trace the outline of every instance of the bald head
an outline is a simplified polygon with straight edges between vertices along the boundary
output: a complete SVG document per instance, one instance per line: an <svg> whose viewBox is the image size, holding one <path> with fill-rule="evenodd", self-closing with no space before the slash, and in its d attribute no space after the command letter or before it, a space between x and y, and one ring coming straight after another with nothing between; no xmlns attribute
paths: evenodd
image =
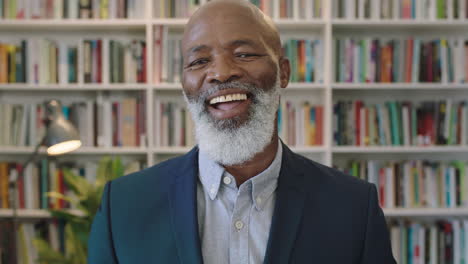
<svg viewBox="0 0 468 264"><path fill-rule="evenodd" d="M264 14L259 8L247 1L237 0L214 0L200 7L190 18L184 32L184 43L190 39L190 35L201 28L212 27L210 28L218 27L219 30L224 30L220 26L227 23L241 24L248 25L250 30L255 30L257 34L261 35L262 39L274 53L278 58L281 54L281 43L278 31L271 18Z"/></svg>

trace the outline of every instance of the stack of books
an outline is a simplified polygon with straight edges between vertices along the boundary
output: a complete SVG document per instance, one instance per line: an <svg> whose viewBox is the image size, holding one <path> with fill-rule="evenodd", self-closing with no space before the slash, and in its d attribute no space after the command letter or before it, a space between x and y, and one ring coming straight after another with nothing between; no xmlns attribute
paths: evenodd
<svg viewBox="0 0 468 264"><path fill-rule="evenodd" d="M420 38L416 37L404 38L389 38L385 39L368 37L364 38L345 37L336 39L335 44L336 52L335 69L337 82L370 83L380 82L384 83L395 82L427 82L450 83L463 83L468 81L468 72L464 69L468 69L468 39L463 37L443 38Z"/></svg>
<svg viewBox="0 0 468 264"><path fill-rule="evenodd" d="M322 0L299 0L295 1L283 0L251 0L251 2L257 6L265 13L271 17L277 17L281 19L296 19L309 20L315 18L322 18L322 13L323 5Z"/></svg>
<svg viewBox="0 0 468 264"><path fill-rule="evenodd" d="M323 144L324 114L323 105L313 105L308 102L297 103L292 101L282 100L278 112L278 134L285 143L292 146L318 146Z"/></svg>
<svg viewBox="0 0 468 264"><path fill-rule="evenodd" d="M195 145L195 138L194 125L190 113L186 108L185 102L173 100L163 101L159 98L156 98L154 112L156 116L155 129L156 146L165 147L171 146L174 147L191 147Z"/></svg>
<svg viewBox="0 0 468 264"><path fill-rule="evenodd" d="M185 18L190 16L200 6L201 2L200 0L158 0L153 3L154 13L155 17L162 18Z"/></svg>
<svg viewBox="0 0 468 264"><path fill-rule="evenodd" d="M382 103L365 103L359 100L355 101L339 101L334 104L333 112L334 128L334 145L372 146L417 146L440 145L466 145L468 134L467 126L468 108L467 102L447 99L438 101L411 102L407 101L389 101Z"/></svg>
<svg viewBox="0 0 468 264"><path fill-rule="evenodd" d="M23 83L27 82L28 78L27 65L26 61L27 59L27 44L25 40L23 40L16 43L4 43L0 42L0 83Z"/></svg>
<svg viewBox="0 0 468 264"><path fill-rule="evenodd" d="M141 41L133 40L129 43L115 40L109 40L109 55L110 59L109 64L110 83L146 83L146 46L145 41Z"/></svg>
<svg viewBox="0 0 468 264"><path fill-rule="evenodd" d="M384 208L450 208L463 207L468 208L468 180L467 169L468 163L464 161L443 162L439 161L424 161L420 160L406 161L389 161L367 160L349 161L346 167L334 166L353 176L366 180L376 185L378 189L380 206Z"/></svg>
<svg viewBox="0 0 468 264"><path fill-rule="evenodd" d="M11 208L8 197L10 191L8 187L8 178L17 176L23 168L24 170L24 178L19 178L18 187L18 209L76 209L74 205L62 200L46 196L48 192L57 192L67 196L72 196L72 193L64 180L64 170L69 170L76 175L81 176L90 182L95 182L98 165L97 162L89 161L69 163L67 162L59 163L56 161L43 158L38 162L29 164L25 169L21 164L13 162L0 162L0 208ZM145 165L137 160L126 163L125 170L125 175L142 169Z"/></svg>
<svg viewBox="0 0 468 264"><path fill-rule="evenodd" d="M468 259L468 244L465 242L468 241L468 220L443 220L445 221L419 222L415 221L407 222L392 223L390 230L393 254L397 262L401 264L406 264L429 263L433 264L446 263L465 263Z"/></svg>
<svg viewBox="0 0 468 264"><path fill-rule="evenodd" d="M323 71L324 55L323 42L319 39L288 39L284 41L283 49L285 55L289 58L291 66L291 82L312 82L323 83Z"/></svg>
<svg viewBox="0 0 468 264"><path fill-rule="evenodd" d="M354 1L340 0L334 0L333 16L338 18L353 19L409 19L424 20L447 19L451 20L456 19L464 19L468 18L468 1L464 0L358 0Z"/></svg>
<svg viewBox="0 0 468 264"><path fill-rule="evenodd" d="M145 8L144 6L145 2L138 0L56 0L52 1L48 0L35 0L31 1L25 0L0 0L0 18L7 19L92 19L106 19L129 18L137 19L143 17Z"/></svg>
<svg viewBox="0 0 468 264"><path fill-rule="evenodd" d="M103 96L99 96L95 102L91 100L64 105L62 110L66 118L70 120L78 130L84 147L133 147L146 145L146 125L145 118L146 114L144 94L142 92L139 96L120 99L114 99ZM45 127L42 121L45 116L45 109L43 104L12 104L0 103L0 126L2 131L0 139L0 146L35 146L40 140L45 132Z"/></svg>
<svg viewBox="0 0 468 264"><path fill-rule="evenodd" d="M154 36L153 51L154 55L153 79L155 83L176 83L180 82L182 74L183 64L181 45L181 36L172 34L168 34L168 28L164 26L154 26Z"/></svg>
<svg viewBox="0 0 468 264"><path fill-rule="evenodd" d="M105 83L104 74L107 65L108 70L109 82L114 83L146 83L146 45L144 41L139 40L121 41L105 39L85 39L81 41L78 39L69 41L38 38L31 38L10 43L0 43L0 83L18 83L51 84L94 83ZM108 50L109 61L105 62L104 50Z"/></svg>

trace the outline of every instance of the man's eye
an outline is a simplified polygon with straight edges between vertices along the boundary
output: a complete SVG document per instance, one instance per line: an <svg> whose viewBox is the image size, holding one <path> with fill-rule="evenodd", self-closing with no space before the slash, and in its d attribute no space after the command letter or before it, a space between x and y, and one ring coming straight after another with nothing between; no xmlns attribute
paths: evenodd
<svg viewBox="0 0 468 264"><path fill-rule="evenodd" d="M256 57L257 55L258 54L246 53L239 53L235 55L237 56L235 57L242 58L247 58Z"/></svg>
<svg viewBox="0 0 468 264"><path fill-rule="evenodd" d="M200 59L196 60L189 64L188 67L200 66L207 63L209 61L206 59Z"/></svg>

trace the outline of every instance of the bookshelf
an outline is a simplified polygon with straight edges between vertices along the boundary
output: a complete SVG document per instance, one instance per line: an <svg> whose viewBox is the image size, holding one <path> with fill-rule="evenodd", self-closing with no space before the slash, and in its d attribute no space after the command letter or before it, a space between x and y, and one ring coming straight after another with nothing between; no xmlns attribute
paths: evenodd
<svg viewBox="0 0 468 264"><path fill-rule="evenodd" d="M374 36L384 29L396 34L407 35L416 31L426 36L428 31L436 31L431 35L435 36L443 30L445 35L465 31L468 26L468 19L417 19L337 18L333 13L333 3L325 0L322 4L322 17L306 19L292 18L280 18L278 14L273 16L283 38L298 37L311 33L324 41L323 83L291 83L285 91L285 96L297 97L307 95L319 98L324 104L324 142L323 146L291 147L297 152L315 159L327 165L333 165L334 156L343 157L356 154L387 155L411 154L417 156L422 154L426 156L452 153L463 154L468 153L468 146L369 146L365 147L353 146L333 146L331 132L333 128L331 115L334 101L342 94L359 97L379 92L378 97L409 91L413 92L413 96L432 91L441 97L446 91L455 96L468 92L468 85L463 83L348 83L334 82L334 55L333 45L335 37L351 32L366 36ZM146 146L138 147L114 147L110 148L94 147L84 147L71 155L81 158L90 155L115 154L133 156L144 156L148 166L158 162L160 156L168 157L185 153L190 147L163 147L154 145L155 140L154 125L155 119L153 105L156 96L180 96L181 86L177 83L156 83L151 78L151 73L154 66L153 45L148 45L146 65L147 69L147 83L110 83L106 80L102 83L47 84L21 83L0 83L0 96L5 97L28 98L33 93L44 94L49 92L62 94L79 95L85 93L91 97L102 92L142 92L146 94L146 111L147 139ZM165 26L170 34L180 35L188 18L162 18L152 13L153 8L159 3L147 0L145 4L145 17L134 19L0 19L0 31L8 36L18 34L27 37L38 34L44 34L57 38L72 38L87 31L90 36L103 36L126 38L137 37L153 44L155 26ZM27 155L32 148L28 147L0 146L0 157L14 155L19 157Z"/></svg>
<svg viewBox="0 0 468 264"><path fill-rule="evenodd" d="M401 160L438 160L442 161L459 160L468 161L468 145L392 146L336 146L333 141L334 122L333 117L334 105L338 100L359 99L364 101L407 100L413 101L438 100L447 98L468 100L468 82L436 83L405 82L367 83L341 82L336 81L335 65L336 61L335 39L350 37L384 37L388 36L402 38L413 36L425 38L460 36L466 36L468 32L468 19L465 14L460 13L458 18L452 17L441 18L431 17L402 18L398 16L379 18L374 14L369 17L338 17L336 13L337 5L341 0L328 1L322 0L322 17L300 18L298 7L301 0L292 0L292 18L283 18L278 9L273 8L272 16L283 38L302 38L312 36L321 40L323 45L323 82L304 82L290 83L283 96L297 101L306 98L321 103L323 107L323 144L319 146L291 146L292 150L331 167L337 162L344 163L353 159L364 160L375 159L384 161ZM0 83L0 102L7 100L31 100L50 96L87 98L93 100L101 94L144 94L146 112L145 121L146 142L142 146L130 147L84 147L70 155L75 159L90 159L109 154L124 156L129 159L143 159L149 166L172 157L186 153L191 147L185 146L161 146L156 144L158 137L156 129L157 116L154 105L161 98L181 98L181 84L155 80L154 73L156 67L155 56L155 29L163 26L169 36L180 37L187 19L182 17L168 18L153 11L159 7L160 1L144 0L144 13L141 17L128 19L0 19L0 35L18 39L43 35L57 39L74 39L81 36L127 39L137 38L146 41L146 83L109 83L107 76L102 83L86 83L82 81L68 84ZM468 208L385 208L384 212L389 219L402 219L413 218L430 219L435 218L468 219ZM10 159L23 160L33 147L0 146L0 161ZM43 210L23 209L20 213L20 217L26 219L48 218L49 214ZM12 213L7 209L0 209L0 219L9 217ZM284 0L274 0L273 6ZM104 54L104 60L108 60L108 55ZM439 0L426 0L432 3ZM204 3L208 0L200 0Z"/></svg>

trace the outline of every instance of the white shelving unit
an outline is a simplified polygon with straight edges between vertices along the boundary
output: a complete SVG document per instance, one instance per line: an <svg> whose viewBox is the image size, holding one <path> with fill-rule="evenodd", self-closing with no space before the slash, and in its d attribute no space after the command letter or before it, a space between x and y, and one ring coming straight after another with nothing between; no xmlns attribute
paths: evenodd
<svg viewBox="0 0 468 264"><path fill-rule="evenodd" d="M333 65L334 37L348 31L366 35L382 34L381 30L402 31L404 35L435 30L446 34L463 32L468 33L468 20L446 21L388 20L349 20L332 18L331 1L323 0L323 8L322 19L305 20L291 19L276 19L275 21L282 35L289 35L309 33L321 36L324 42L324 82L319 84L315 83L291 83L284 93L318 95L324 106L324 145L316 147L292 147L295 151L327 165L331 166L335 155L352 158L355 154L367 154L375 157L384 154L396 159L402 154L411 155L416 159L422 155L437 159L439 155L452 154L468 154L468 146L394 147L364 147L332 146L332 124L333 104L335 96L343 92L352 93L357 96L377 91L382 95L400 93L410 90L419 93L431 91L443 93L448 90L453 93L468 92L468 84L402 83L367 83L363 84L347 83L335 83ZM38 32L44 35L65 33L70 34L79 34L84 31L111 36L116 33L127 32L139 35L145 39L147 44L147 84L80 84L60 85L0 84L0 98L14 92L15 96L32 96L36 93L57 92L74 94L83 92L92 93L103 91L127 91L131 92L142 91L146 92L148 146L133 148L83 148L71 155L78 156L113 154L144 157L149 166L168 157L185 153L191 148L185 147L158 147L154 145L154 126L155 114L153 109L154 97L161 93L176 94L181 92L181 84L165 83L155 84L151 77L153 66L153 27L162 25L168 27L170 32L181 33L187 20L178 18L170 19L153 18L152 0L146 0L146 17L138 20L117 19L113 20L0 20L0 35L21 33ZM409 217L413 216L468 217L468 209L385 209L388 217ZM0 147L0 159L20 156L25 158L33 149L29 147ZM38 218L47 217L48 213L43 210L21 210L20 216L26 218ZM3 208L0 212L0 218L10 216L12 212Z"/></svg>

